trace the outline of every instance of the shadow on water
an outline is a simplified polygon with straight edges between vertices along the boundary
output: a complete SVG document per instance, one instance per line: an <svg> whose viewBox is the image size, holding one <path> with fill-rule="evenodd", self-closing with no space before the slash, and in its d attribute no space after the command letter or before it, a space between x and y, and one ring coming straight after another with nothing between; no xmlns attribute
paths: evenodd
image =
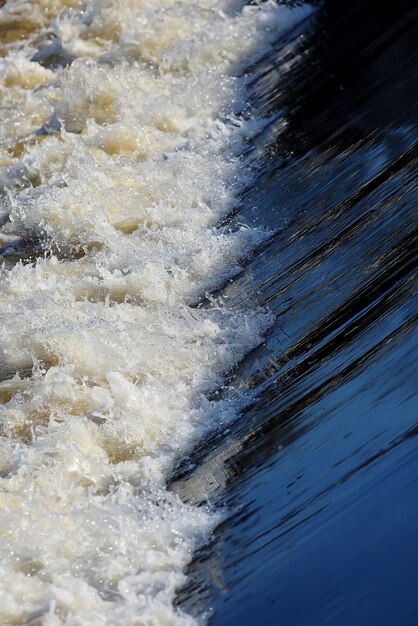
<svg viewBox="0 0 418 626"><path fill-rule="evenodd" d="M228 508L230 514L191 566L191 584L179 594L179 603L195 614L213 606L213 625L229 625L410 625L418 623L415 568L418 556L418 436L417 382L415 373L416 279L416 116L416 12L412 2L330 2L323 3L314 19L300 32L277 44L276 51L253 68L254 107L275 119L254 142L252 157L259 171L258 181L244 197L242 207L234 219L277 229L270 242L254 256L240 276L222 290L222 297L234 304L268 305L277 318L263 345L251 353L234 372L235 385L258 392L258 399L228 431L214 436L193 453L194 470L180 470L172 486L186 499L208 498Z"/></svg>

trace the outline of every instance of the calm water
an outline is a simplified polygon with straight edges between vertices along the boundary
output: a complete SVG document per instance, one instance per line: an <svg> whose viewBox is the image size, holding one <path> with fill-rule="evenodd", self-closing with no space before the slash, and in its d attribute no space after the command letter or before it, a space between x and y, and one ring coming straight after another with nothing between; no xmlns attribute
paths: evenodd
<svg viewBox="0 0 418 626"><path fill-rule="evenodd" d="M181 594L180 603L196 614L212 605L214 626L239 626L417 625L416 568L418 556L418 412L416 364L416 186L416 13L411 2L400 1L385 8L379 2L326 2L316 15L275 48L254 70L263 74L254 81L254 107L276 118L253 143L252 157L259 167L258 184L243 195L241 207L234 219L277 228L274 238L248 261L244 271L220 293L229 303L269 305L277 318L263 345L251 353L231 374L236 382L259 393L258 398L234 426L197 448L191 460L197 465L191 473L180 469L173 486L187 499L209 491L212 501L228 508L227 520L218 528L213 543L198 555L191 567L193 581Z"/></svg>

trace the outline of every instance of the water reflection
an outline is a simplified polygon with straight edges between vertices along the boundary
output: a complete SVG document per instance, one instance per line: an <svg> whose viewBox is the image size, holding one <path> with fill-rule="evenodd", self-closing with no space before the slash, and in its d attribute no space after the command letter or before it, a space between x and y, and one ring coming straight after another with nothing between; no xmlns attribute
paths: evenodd
<svg viewBox="0 0 418 626"><path fill-rule="evenodd" d="M194 453L195 470L180 471L173 486L186 499L211 499L229 508L230 514L212 542L192 564L193 588L186 588L178 599L196 613L215 607L214 625L255 624L389 624L415 625L418 619L413 570L418 551L416 486L418 477L417 403L414 370L416 311L416 211L415 48L415 32L412 3L404 1L386 7L377 2L325 3L319 14L254 69L254 104L266 114L277 112L276 119L254 143L253 158L260 171L258 183L243 196L243 206L235 220L253 222L277 229L272 241L249 262L244 272L224 289L221 296L238 305L248 298L275 311L276 321L264 345L255 350L234 372L236 386L257 391L260 397L228 432L217 434Z"/></svg>

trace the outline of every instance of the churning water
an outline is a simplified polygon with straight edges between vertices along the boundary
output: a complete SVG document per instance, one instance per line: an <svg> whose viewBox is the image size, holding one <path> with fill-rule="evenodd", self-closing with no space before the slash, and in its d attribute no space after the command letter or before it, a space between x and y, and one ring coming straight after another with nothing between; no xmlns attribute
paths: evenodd
<svg viewBox="0 0 418 626"><path fill-rule="evenodd" d="M209 295L239 272L240 262L272 235L271 229L221 221L237 207L238 197L251 183L253 174L244 156L248 142L266 125L249 107L246 68L268 50L270 45L313 11L309 6L281 7L271 0L255 5L223 0L36 0L10 0L0 10L1 155L0 240L2 261L0 281L0 580L0 623L80 626L194 624L196 619L173 605L176 591L185 581L184 570L197 547L206 541L222 516L200 499L186 503L166 486L175 463L205 434L234 420L248 398L231 390L225 397L218 394L227 373L261 340L273 317L267 310L250 304L234 306Z"/></svg>

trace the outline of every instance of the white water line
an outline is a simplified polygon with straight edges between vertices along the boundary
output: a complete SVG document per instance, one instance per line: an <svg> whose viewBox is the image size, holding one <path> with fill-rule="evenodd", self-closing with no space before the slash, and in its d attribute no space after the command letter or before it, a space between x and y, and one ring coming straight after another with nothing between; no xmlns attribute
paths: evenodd
<svg viewBox="0 0 418 626"><path fill-rule="evenodd" d="M273 1L237 10L228 1L98 0L84 3L68 0L14 1L0 9L0 27L11 36L0 47L1 121L0 176L5 185L3 212L11 213L0 234L9 247L49 247L49 252L32 263L6 263L0 273L0 299L0 623L80 626L194 624L195 620L172 605L195 548L207 539L220 518L211 508L187 505L166 489L166 480L175 460L208 431L235 417L232 403L208 401L207 396L222 385L223 375L260 341L270 319L264 312L230 310L223 305L201 310L191 305L235 274L242 260L267 234L245 226L233 232L216 225L235 206L239 192L252 178L239 155L261 121L238 119L234 113L246 104L244 67L262 53L279 35L305 16L311 9L278 7Z"/></svg>

